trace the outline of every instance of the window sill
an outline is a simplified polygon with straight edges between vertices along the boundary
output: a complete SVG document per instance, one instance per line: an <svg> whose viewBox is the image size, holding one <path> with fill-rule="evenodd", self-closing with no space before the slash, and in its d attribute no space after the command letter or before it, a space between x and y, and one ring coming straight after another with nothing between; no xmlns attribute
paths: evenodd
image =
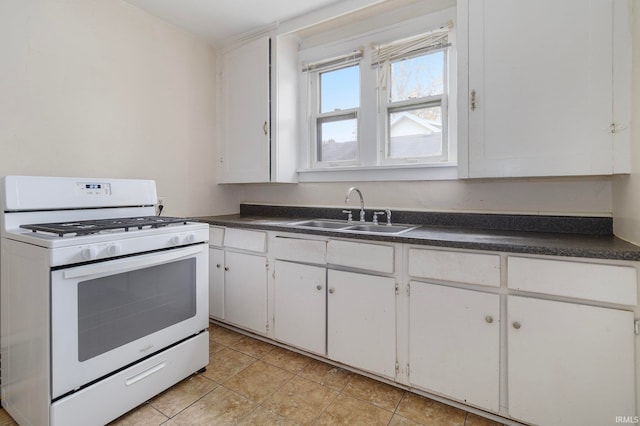
<svg viewBox="0 0 640 426"><path fill-rule="evenodd" d="M328 182L351 181L409 181L432 180L453 180L458 179L457 165L453 163L443 163L426 165L422 164L392 165L365 167L356 166L338 167L330 167L319 169L298 169L298 182Z"/></svg>

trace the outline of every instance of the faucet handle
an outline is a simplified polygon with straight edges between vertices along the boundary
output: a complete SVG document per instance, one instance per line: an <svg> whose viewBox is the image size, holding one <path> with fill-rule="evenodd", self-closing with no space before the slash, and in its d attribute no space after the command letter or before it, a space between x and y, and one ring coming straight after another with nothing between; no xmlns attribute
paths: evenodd
<svg viewBox="0 0 640 426"><path fill-rule="evenodd" d="M373 223L374 225L378 225L378 220L377 216L386 214L386 212L374 212L373 215Z"/></svg>
<svg viewBox="0 0 640 426"><path fill-rule="evenodd" d="M342 213L348 214L348 217L347 222L350 223L353 221L353 217L352 212L351 210L343 210Z"/></svg>
<svg viewBox="0 0 640 426"><path fill-rule="evenodd" d="M387 226L392 226L391 217L391 211L390 209L386 209L385 212L387 219Z"/></svg>

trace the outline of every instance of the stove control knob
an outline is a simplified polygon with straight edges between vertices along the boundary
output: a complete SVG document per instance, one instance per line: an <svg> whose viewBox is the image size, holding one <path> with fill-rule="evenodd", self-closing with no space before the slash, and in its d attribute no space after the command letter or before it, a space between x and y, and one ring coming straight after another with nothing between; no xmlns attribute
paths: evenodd
<svg viewBox="0 0 640 426"><path fill-rule="evenodd" d="M170 240L170 244L174 245L178 245L180 243L180 239L178 235L173 235Z"/></svg>
<svg viewBox="0 0 640 426"><path fill-rule="evenodd" d="M195 240L196 239L194 234L188 234L185 239L186 242L189 243L193 243Z"/></svg>
<svg viewBox="0 0 640 426"><path fill-rule="evenodd" d="M121 248L119 245L113 244L108 246L107 245L106 251L109 256L116 256L120 254L121 252Z"/></svg>
<svg viewBox="0 0 640 426"><path fill-rule="evenodd" d="M97 255L97 251L95 247L87 247L81 250L81 257L85 260L90 260L95 259Z"/></svg>

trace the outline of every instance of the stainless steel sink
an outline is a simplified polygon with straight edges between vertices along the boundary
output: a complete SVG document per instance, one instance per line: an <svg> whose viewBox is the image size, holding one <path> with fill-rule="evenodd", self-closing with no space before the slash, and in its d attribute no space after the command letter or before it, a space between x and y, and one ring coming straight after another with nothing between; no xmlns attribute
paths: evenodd
<svg viewBox="0 0 640 426"><path fill-rule="evenodd" d="M349 223L344 221L324 219L313 219L298 222L290 223L291 226L307 228L322 229L344 231L368 233L387 234L397 234L417 228L419 226L413 225L392 225L354 222Z"/></svg>
<svg viewBox="0 0 640 426"><path fill-rule="evenodd" d="M340 221L317 219L312 220L308 220L300 222L292 223L290 225L296 226L313 228L328 229L332 229L336 230L345 228L350 225L344 221Z"/></svg>
<svg viewBox="0 0 640 426"><path fill-rule="evenodd" d="M417 226L411 225L392 225L370 224L360 224L356 225L350 226L344 229L348 231L354 231L372 233L392 234L396 234L407 231L417 228Z"/></svg>

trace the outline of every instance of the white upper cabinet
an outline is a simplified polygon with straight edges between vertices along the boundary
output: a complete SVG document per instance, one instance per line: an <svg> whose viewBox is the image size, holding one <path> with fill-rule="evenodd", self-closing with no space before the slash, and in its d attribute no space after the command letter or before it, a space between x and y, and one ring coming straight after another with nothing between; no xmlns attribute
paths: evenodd
<svg viewBox="0 0 640 426"><path fill-rule="evenodd" d="M606 175L629 172L629 144L630 40L628 21L627 2L616 0L525 0L460 0L458 4L458 21L460 26L459 67L459 115L460 177L489 177Z"/></svg>
<svg viewBox="0 0 640 426"><path fill-rule="evenodd" d="M297 89L297 41L287 36L274 37L264 35L239 45L224 48L219 58L221 64L220 75L220 85L221 101L219 110L220 140L218 151L219 180L223 183L290 182L296 181Z"/></svg>
<svg viewBox="0 0 640 426"><path fill-rule="evenodd" d="M269 128L269 37L261 37L223 54L222 59L222 104L220 110L222 121L222 140L220 156L221 176L223 182L232 183L270 181L269 151L270 147Z"/></svg>

